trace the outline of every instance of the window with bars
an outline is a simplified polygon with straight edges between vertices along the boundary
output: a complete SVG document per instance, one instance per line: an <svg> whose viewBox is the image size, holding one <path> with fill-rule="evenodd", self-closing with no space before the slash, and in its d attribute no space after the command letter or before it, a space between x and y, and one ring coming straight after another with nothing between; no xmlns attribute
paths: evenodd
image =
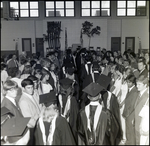
<svg viewBox="0 0 150 146"><path fill-rule="evenodd" d="M46 1L45 3L46 17L73 17L75 16L74 7L75 7L74 5L74 1Z"/></svg>
<svg viewBox="0 0 150 146"><path fill-rule="evenodd" d="M137 1L139 0L135 1L131 1L127 0L125 1L117 1L117 16L146 16L146 1Z"/></svg>
<svg viewBox="0 0 150 146"><path fill-rule="evenodd" d="M18 17L39 17L39 5L38 1L22 1L18 2L14 1L9 3L10 5L9 4L10 10L10 17L16 17L18 14Z"/></svg>
<svg viewBox="0 0 150 146"><path fill-rule="evenodd" d="M110 16L110 11L111 7L110 5L110 1L81 1L81 16Z"/></svg>

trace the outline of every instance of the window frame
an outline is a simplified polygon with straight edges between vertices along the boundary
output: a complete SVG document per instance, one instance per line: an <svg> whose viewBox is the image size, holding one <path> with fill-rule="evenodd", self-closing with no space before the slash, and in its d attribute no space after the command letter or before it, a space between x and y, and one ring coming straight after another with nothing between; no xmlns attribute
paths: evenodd
<svg viewBox="0 0 150 146"><path fill-rule="evenodd" d="M75 1L63 1L64 5L64 8L56 8L56 1L52 1L48 0L50 1L44 1L44 10L45 18L52 18L56 17L63 18L69 18L67 17L74 18L76 16L75 13ZM64 11L64 16L56 16L56 10L58 9L63 9ZM51 9L54 9L54 16L46 16L46 11ZM46 8L46 2L54 2L54 8ZM66 10L73 10L74 12L74 16L66 16ZM73 2L74 7L72 8L66 8L66 2Z"/></svg>
<svg viewBox="0 0 150 146"><path fill-rule="evenodd" d="M137 11L138 9L137 4L138 0L134 0L136 4L135 5L135 15L127 15L127 10L130 9L134 9L132 8L128 8L127 6L127 2L130 0L123 0L126 1L126 5L125 8L118 8L118 0L116 2L116 9L117 7L116 12L116 16L119 17L143 17L147 16L147 0L145 0L146 4L145 9L144 7L145 11L145 15L137 15ZM117 12L118 10L119 9L125 9L125 15L123 15L119 16Z"/></svg>
<svg viewBox="0 0 150 146"><path fill-rule="evenodd" d="M98 1L100 2L100 7L101 8L92 8L92 1L90 1L90 8L82 8L82 1L80 1L80 17L111 17L111 0L109 0L110 4L110 7L108 8L103 8L101 7L102 5L102 1L105 1L103 0ZM82 10L85 9L90 9L90 16L82 16ZM92 10L95 9L99 9L100 11L100 15L98 16L92 16ZM109 9L110 13L109 11L110 15L109 16L103 15L102 14L102 10L105 9Z"/></svg>
<svg viewBox="0 0 150 146"><path fill-rule="evenodd" d="M11 10L12 10L10 6L10 3L13 2L17 2L18 4L18 9L14 9L14 10L18 10L18 17L21 18L39 18L40 17L40 13L39 10L40 12L39 7L39 1L9 1L9 15L11 18L15 18L15 16L11 16ZM23 8L23 9L20 8L20 2L28 2L28 9ZM38 4L38 8L30 8L30 2L37 2ZM37 10L38 12L38 16L31 16L30 13L31 10ZM26 10L28 11L28 15L30 16L21 16L21 10Z"/></svg>

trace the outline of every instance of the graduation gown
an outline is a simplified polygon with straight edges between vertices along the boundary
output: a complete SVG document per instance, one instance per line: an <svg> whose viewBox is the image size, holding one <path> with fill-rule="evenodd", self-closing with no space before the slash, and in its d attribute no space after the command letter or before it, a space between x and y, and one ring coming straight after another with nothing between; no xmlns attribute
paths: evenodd
<svg viewBox="0 0 150 146"><path fill-rule="evenodd" d="M54 124L55 126L52 125L54 129L52 138L51 145L75 145L75 142L70 128L65 118L61 116L57 116L54 122ZM47 141L47 139L48 135L44 132L46 131L44 121L43 123L42 119L39 119L36 126L35 133L35 145L46 145Z"/></svg>
<svg viewBox="0 0 150 146"><path fill-rule="evenodd" d="M77 115L79 110L77 101L75 97L73 96L71 96L70 101L70 109L68 109L67 115L64 115L64 111L67 103L68 98L67 100L68 97L66 97L62 96L62 100L61 102L63 103L62 114L67 120L69 124L74 137L75 139L76 144L77 142L77 125L76 127ZM59 108L61 108L60 106Z"/></svg>
<svg viewBox="0 0 150 146"><path fill-rule="evenodd" d="M80 110L79 114L78 115L77 125L78 133L79 136L81 141L81 144L88 145L90 145L89 141L88 126L88 119L86 113L86 108L88 105L87 106ZM107 115L105 111L103 110L105 109L102 109L100 114L101 115L97 116L97 120L98 120L95 132L95 145L102 145L103 143L104 138L106 130L107 124Z"/></svg>
<svg viewBox="0 0 150 146"><path fill-rule="evenodd" d="M123 133L122 132L121 121L120 114L120 110L119 105L117 99L115 95L108 91L103 91L102 94L102 98L104 105L105 108L108 109L108 113L110 117L109 121L107 121L111 123L110 124L108 130L105 135L104 142L103 144L106 145L118 145L120 142L122 138Z"/></svg>

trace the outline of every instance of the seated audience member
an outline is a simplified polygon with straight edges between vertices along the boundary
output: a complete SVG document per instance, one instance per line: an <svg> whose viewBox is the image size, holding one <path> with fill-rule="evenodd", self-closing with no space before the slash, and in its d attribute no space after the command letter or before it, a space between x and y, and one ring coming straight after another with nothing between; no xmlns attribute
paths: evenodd
<svg viewBox="0 0 150 146"><path fill-rule="evenodd" d="M41 82L39 83L39 87L38 88L39 94L43 94L48 93L52 90L53 90L53 89L52 85L48 82L49 80L50 75L49 71L48 71L44 69L42 69L41 72Z"/></svg>
<svg viewBox="0 0 150 146"><path fill-rule="evenodd" d="M137 89L139 92L139 96L138 96L135 104L135 108L134 112L135 112L134 118L135 128L135 133L136 141L135 145L140 145L141 142L142 144L144 139L145 142L143 143L146 143L146 141L149 141L149 130L147 126L148 125L144 125L146 126L146 128L142 127L141 122L144 122L142 121L143 119L143 115L142 117L140 113L141 111L144 107L145 105L148 106L149 106L149 85L148 78L143 75L140 75L138 79L136 79L136 85ZM146 111L145 116L149 116L149 112L147 112ZM146 140L145 137L143 140L142 136L146 136Z"/></svg>
<svg viewBox="0 0 150 146"><path fill-rule="evenodd" d="M25 64L24 69L20 77L21 79L25 79L32 74L32 70L31 65L26 65Z"/></svg>
<svg viewBox="0 0 150 146"><path fill-rule="evenodd" d="M100 97L100 91L103 90L103 86L102 88L98 83L92 83L83 89L83 92L87 93L90 101L90 103L80 110L78 114L77 121L78 138L78 145L102 145L104 141L106 129L107 127L107 115L102 106L99 102Z"/></svg>
<svg viewBox="0 0 150 146"><path fill-rule="evenodd" d="M56 95L54 91L49 92L51 93L40 95L40 103L42 103L44 108L45 108L39 119L38 119L35 131L35 141L36 145L75 145L74 137L73 136L70 128L68 124L66 119L59 114L57 106L57 100Z"/></svg>
<svg viewBox="0 0 150 146"><path fill-rule="evenodd" d="M1 139L1 144L4 145L27 145L30 139L30 132L27 126L27 124L30 118L17 117L13 117L9 119L3 124L3 125L1 129L1 136L3 136L3 144Z"/></svg>
<svg viewBox="0 0 150 146"><path fill-rule="evenodd" d="M134 106L138 96L138 92L136 87L135 84L136 79L134 75L133 74L129 74L131 75L128 75L126 79L128 87L128 92L125 99L125 103L123 112L122 116L125 118L126 132L126 140L125 145L135 145L135 129L133 124L132 121L134 118L133 112L134 110Z"/></svg>
<svg viewBox="0 0 150 146"><path fill-rule="evenodd" d="M3 90L4 96L3 100L1 104L1 107L5 106L5 107L9 109L14 116L18 116L23 117L22 114L22 113L18 105L18 101L16 99L18 90L18 86L16 82L11 80L7 80L3 85Z"/></svg>
<svg viewBox="0 0 150 146"><path fill-rule="evenodd" d="M78 104L76 99L73 95L74 90L73 89L73 81L67 78L65 78L60 80L60 92L58 96L59 101L59 105L60 113L65 117L69 124L73 133L74 139L75 137L75 141L77 144L77 132L76 125L77 115L79 110L78 108Z"/></svg>
<svg viewBox="0 0 150 146"><path fill-rule="evenodd" d="M145 59L143 57L139 57L141 58L138 58L138 69L140 73L139 75L142 76L140 75L144 75L146 78L148 74L148 70L146 68Z"/></svg>
<svg viewBox="0 0 150 146"><path fill-rule="evenodd" d="M17 60L17 56L14 54L7 64L8 69L11 68L15 67L18 68L19 66L19 64Z"/></svg>
<svg viewBox="0 0 150 146"><path fill-rule="evenodd" d="M1 81L3 85L4 83L8 78L9 75L8 74L7 69L7 65L3 63L1 65Z"/></svg>

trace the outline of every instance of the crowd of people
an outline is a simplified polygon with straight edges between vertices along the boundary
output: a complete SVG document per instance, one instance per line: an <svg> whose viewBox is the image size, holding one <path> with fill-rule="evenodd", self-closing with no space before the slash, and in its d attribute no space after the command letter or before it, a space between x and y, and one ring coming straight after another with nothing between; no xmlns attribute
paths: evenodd
<svg viewBox="0 0 150 146"><path fill-rule="evenodd" d="M115 51L113 52L104 48L97 51L79 47L74 52L69 47L65 52L62 56L57 49L47 53L45 57L41 57L39 53L33 53L30 58L25 51L18 56L11 54L6 57L1 57L1 145L149 145L149 52L136 54L130 50L125 51L122 55L120 51Z"/></svg>

